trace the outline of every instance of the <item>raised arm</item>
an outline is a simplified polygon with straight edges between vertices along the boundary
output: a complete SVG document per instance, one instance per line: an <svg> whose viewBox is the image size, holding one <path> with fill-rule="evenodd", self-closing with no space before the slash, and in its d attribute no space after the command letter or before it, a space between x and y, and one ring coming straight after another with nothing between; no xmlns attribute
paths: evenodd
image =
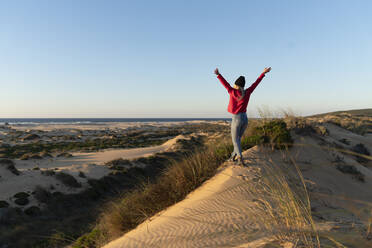
<svg viewBox="0 0 372 248"><path fill-rule="evenodd" d="M254 83L248 88L247 88L246 92L249 94L253 92L255 89L265 76L265 74L271 71L271 67L268 67L264 69L264 70Z"/></svg>
<svg viewBox="0 0 372 248"><path fill-rule="evenodd" d="M216 68L214 72L217 76L217 77L222 84L227 90L230 95L231 91L233 91L233 89L230 85L223 77L219 72L218 68Z"/></svg>

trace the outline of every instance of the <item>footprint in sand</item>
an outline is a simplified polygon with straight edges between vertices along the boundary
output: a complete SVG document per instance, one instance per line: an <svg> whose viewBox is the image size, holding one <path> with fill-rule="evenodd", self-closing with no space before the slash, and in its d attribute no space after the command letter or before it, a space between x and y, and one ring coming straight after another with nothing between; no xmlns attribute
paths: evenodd
<svg viewBox="0 0 372 248"><path fill-rule="evenodd" d="M252 178L252 176L240 174L236 176L238 177L238 178L243 180L246 181L250 181Z"/></svg>

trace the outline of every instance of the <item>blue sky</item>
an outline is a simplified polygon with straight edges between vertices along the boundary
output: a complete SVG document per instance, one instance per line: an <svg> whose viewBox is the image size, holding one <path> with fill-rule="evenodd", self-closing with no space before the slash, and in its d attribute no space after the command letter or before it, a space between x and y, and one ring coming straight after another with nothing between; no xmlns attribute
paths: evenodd
<svg viewBox="0 0 372 248"><path fill-rule="evenodd" d="M272 70L252 95L248 108L249 116L256 116L258 107L270 108L273 112L290 108L297 114L304 115L329 111L372 107L372 17L370 13L372 1L317 0L245 1L160 1L96 1L92 0L30 1L0 1L0 118L17 117L230 117L227 112L228 94L212 73L217 66L227 80L232 84L239 75L245 75L248 85L256 79L265 66L271 66Z"/></svg>

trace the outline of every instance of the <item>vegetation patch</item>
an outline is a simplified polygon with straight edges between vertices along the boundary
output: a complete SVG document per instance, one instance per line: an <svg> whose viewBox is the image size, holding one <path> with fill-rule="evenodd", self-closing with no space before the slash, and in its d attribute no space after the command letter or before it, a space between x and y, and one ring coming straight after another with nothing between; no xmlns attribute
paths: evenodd
<svg viewBox="0 0 372 248"><path fill-rule="evenodd" d="M274 148L280 149L291 146L293 142L286 124L283 120L275 120L268 122L263 124L263 125L256 127L255 132L256 139L261 140L264 144L269 144Z"/></svg>
<svg viewBox="0 0 372 248"><path fill-rule="evenodd" d="M109 148L126 148L143 147L155 145L158 145L164 142L163 137L173 137L182 133L185 128L172 129L155 133L146 136L143 131L135 131L126 133L119 136L115 136L108 138L93 138L82 141L73 139L54 142L43 143L35 141L31 143L23 144L17 144L13 146L7 146L2 148L2 154L8 158L20 158L25 160L33 158L34 159L39 159L42 157L39 155L42 151L44 154L61 153L56 156L59 157L72 157L69 152L76 151L96 151Z"/></svg>
<svg viewBox="0 0 372 248"><path fill-rule="evenodd" d="M0 208L7 208L9 205L9 203L3 200L1 200L0 203Z"/></svg>
<svg viewBox="0 0 372 248"><path fill-rule="evenodd" d="M87 248L92 247L99 247L99 243L98 243L102 236L103 236L100 230L96 228L95 228L89 233L84 235L78 239L76 241L72 247L74 248L78 248L87 247Z"/></svg>
<svg viewBox="0 0 372 248"><path fill-rule="evenodd" d="M65 185L74 188L80 188L81 186L81 184L71 175L63 172L59 172L54 175L56 179L63 183Z"/></svg>
<svg viewBox="0 0 372 248"><path fill-rule="evenodd" d="M40 136L36 134L28 134L22 139L25 140L33 140L40 139Z"/></svg>
<svg viewBox="0 0 372 248"><path fill-rule="evenodd" d="M79 172L78 176L82 178L86 178L86 174L85 176L84 172L80 171Z"/></svg>
<svg viewBox="0 0 372 248"><path fill-rule="evenodd" d="M14 197L15 198L26 198L30 196L28 193L24 192L19 192L15 194Z"/></svg>
<svg viewBox="0 0 372 248"><path fill-rule="evenodd" d="M41 157L44 158L52 158L53 156L49 153L46 151L42 151L40 154Z"/></svg>
<svg viewBox="0 0 372 248"><path fill-rule="evenodd" d="M28 193L24 192L19 192L17 193L12 197L17 198L13 201L18 205L19 205L23 206L28 204L29 203L29 199L28 198L30 195Z"/></svg>
<svg viewBox="0 0 372 248"><path fill-rule="evenodd" d="M130 160L126 159L119 158L105 163L106 166L111 169L119 170L123 170L124 168L132 166L132 164Z"/></svg>
<svg viewBox="0 0 372 248"><path fill-rule="evenodd" d="M58 153L57 157L61 157L68 158L72 157L72 154L71 154L67 152L63 152L59 154Z"/></svg>
<svg viewBox="0 0 372 248"><path fill-rule="evenodd" d="M19 172L15 166L15 164L12 160L8 159L0 159L0 166L4 166L7 169L12 173L15 175L20 175L20 170Z"/></svg>
<svg viewBox="0 0 372 248"><path fill-rule="evenodd" d="M52 194L44 188L40 186L36 186L34 192L33 191L34 197L34 198L38 200L38 201L42 203L46 203L51 200Z"/></svg>
<svg viewBox="0 0 372 248"><path fill-rule="evenodd" d="M360 143L356 145L352 148L352 151L358 153L362 155L366 155L369 156L370 154L370 153L366 147L361 143ZM362 156L356 156L356 160L360 163L365 163L369 161L370 160Z"/></svg>
<svg viewBox="0 0 372 248"><path fill-rule="evenodd" d="M18 205L19 205L23 206L28 204L29 202L28 198L18 198L13 201Z"/></svg>
<svg viewBox="0 0 372 248"><path fill-rule="evenodd" d="M363 135L367 133L372 132L371 126L371 122L372 118L371 117L354 115L344 114L340 114L336 115L328 115L324 117L328 123L330 123L338 126L360 135Z"/></svg>
<svg viewBox="0 0 372 248"><path fill-rule="evenodd" d="M350 145L350 141L344 138L343 138L339 140L341 143L348 145Z"/></svg>
<svg viewBox="0 0 372 248"><path fill-rule="evenodd" d="M35 206L31 206L31 207L26 208L24 212L26 214L32 216L37 216L41 214L41 211L39 207Z"/></svg>
<svg viewBox="0 0 372 248"><path fill-rule="evenodd" d="M350 174L356 179L359 181L364 182L365 182L365 176L358 170L357 170L355 166L351 165L337 165L336 168L343 173Z"/></svg>
<svg viewBox="0 0 372 248"><path fill-rule="evenodd" d="M36 159L42 159L42 158L39 154L29 153L25 153L27 154L23 154L20 158L21 160Z"/></svg>
<svg viewBox="0 0 372 248"><path fill-rule="evenodd" d="M48 169L44 170L42 170L41 173L42 175L49 176L54 176L56 174L54 170Z"/></svg>

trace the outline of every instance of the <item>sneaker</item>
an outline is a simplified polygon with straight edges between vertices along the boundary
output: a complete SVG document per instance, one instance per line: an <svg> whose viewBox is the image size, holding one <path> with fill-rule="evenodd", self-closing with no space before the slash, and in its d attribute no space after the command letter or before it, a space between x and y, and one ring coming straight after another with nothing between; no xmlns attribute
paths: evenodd
<svg viewBox="0 0 372 248"><path fill-rule="evenodd" d="M238 160L238 164L246 167L247 165L244 161L243 157L239 157Z"/></svg>
<svg viewBox="0 0 372 248"><path fill-rule="evenodd" d="M237 157L236 159L237 155L236 153L235 155L231 156L228 160L229 162L233 162L237 161Z"/></svg>

